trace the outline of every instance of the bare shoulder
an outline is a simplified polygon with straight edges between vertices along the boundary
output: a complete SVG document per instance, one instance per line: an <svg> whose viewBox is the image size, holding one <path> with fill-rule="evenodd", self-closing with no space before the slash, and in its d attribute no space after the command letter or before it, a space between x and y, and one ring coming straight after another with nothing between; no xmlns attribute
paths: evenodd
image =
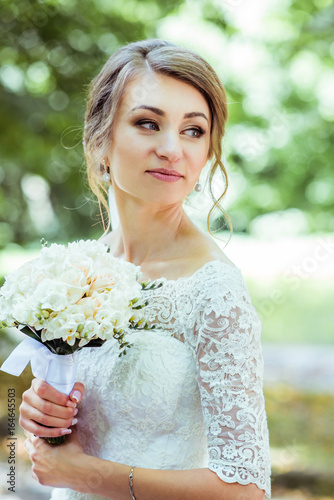
<svg viewBox="0 0 334 500"><path fill-rule="evenodd" d="M176 258L168 261L163 275L168 279L175 279L179 277L184 277L191 276L209 262L218 261L229 265L235 268L234 264L211 238L200 232L195 232L184 241L184 246L180 249Z"/></svg>
<svg viewBox="0 0 334 500"><path fill-rule="evenodd" d="M196 243L194 246L196 250L193 257L195 261L197 261L200 267L210 261L217 260L230 265L233 266L235 265L227 256L215 242L208 236L200 233L195 237Z"/></svg>

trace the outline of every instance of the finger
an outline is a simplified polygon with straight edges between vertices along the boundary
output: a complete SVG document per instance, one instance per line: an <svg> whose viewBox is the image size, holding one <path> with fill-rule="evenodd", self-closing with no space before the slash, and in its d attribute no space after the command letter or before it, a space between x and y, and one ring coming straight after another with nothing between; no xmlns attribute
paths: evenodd
<svg viewBox="0 0 334 500"><path fill-rule="evenodd" d="M37 476L33 470L32 469L31 474L32 478L38 482L39 482L39 480Z"/></svg>
<svg viewBox="0 0 334 500"><path fill-rule="evenodd" d="M45 414L49 415L63 419L69 419L73 418L75 412L75 408L66 406L62 406L58 404L52 402L46 399L42 399L34 390L29 390L24 392L22 396L22 404L20 407L20 413L29 412L29 408L34 408ZM23 415L27 417L30 415Z"/></svg>
<svg viewBox="0 0 334 500"><path fill-rule="evenodd" d="M29 456L30 456L31 447L31 443L30 443L29 439L26 439L24 442L24 447Z"/></svg>
<svg viewBox="0 0 334 500"><path fill-rule="evenodd" d="M20 418L20 426L26 431L36 436L41 437L56 437L71 433L71 429L68 429L69 426L75 425L76 422L73 423L73 421L69 423L68 428L61 425L46 426L39 423L31 419L25 420Z"/></svg>
<svg viewBox="0 0 334 500"><path fill-rule="evenodd" d="M65 406L68 400L68 396L62 393L43 380L35 378L32 382L32 387L36 394L42 399L50 401L60 406Z"/></svg>
<svg viewBox="0 0 334 500"><path fill-rule="evenodd" d="M32 420L20 420L20 426L24 429L25 433L27 432L36 437L59 437L68 434L72 434L72 429L55 427L45 427L40 425Z"/></svg>
<svg viewBox="0 0 334 500"><path fill-rule="evenodd" d="M24 434L26 435L27 439L31 440L31 439L34 435L34 434L24 429Z"/></svg>
<svg viewBox="0 0 334 500"><path fill-rule="evenodd" d="M68 427L73 424L73 409L68 409L70 413L69 418L61 418L48 414L46 409L42 411L27 404L23 401L21 405L21 415L23 419L32 420L43 426L50 427Z"/></svg>
<svg viewBox="0 0 334 500"><path fill-rule="evenodd" d="M35 449L35 442L33 442L29 439L26 439L24 442L24 447L29 456L30 460L31 458L31 456ZM40 438L34 438L36 441L36 439L38 440Z"/></svg>
<svg viewBox="0 0 334 500"><path fill-rule="evenodd" d="M85 389L84 385L80 382L76 382L69 396L70 399L76 403L80 402L81 401L84 394Z"/></svg>

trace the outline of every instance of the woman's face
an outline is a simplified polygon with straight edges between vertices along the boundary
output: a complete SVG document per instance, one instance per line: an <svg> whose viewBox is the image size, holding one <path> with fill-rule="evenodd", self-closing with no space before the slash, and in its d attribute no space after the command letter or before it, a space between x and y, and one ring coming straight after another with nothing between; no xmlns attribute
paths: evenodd
<svg viewBox="0 0 334 500"><path fill-rule="evenodd" d="M207 161L210 143L210 131L211 119L209 107L205 99L199 91L185 82L160 74L149 72L128 84L114 121L111 143L106 161L109 165L114 188L133 197L159 204L172 204L180 202L191 192L199 177L201 170Z"/></svg>

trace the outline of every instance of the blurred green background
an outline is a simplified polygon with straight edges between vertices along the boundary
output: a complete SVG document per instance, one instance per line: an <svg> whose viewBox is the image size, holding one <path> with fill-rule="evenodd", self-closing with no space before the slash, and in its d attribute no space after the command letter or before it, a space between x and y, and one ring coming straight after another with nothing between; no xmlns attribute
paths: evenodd
<svg viewBox="0 0 334 500"><path fill-rule="evenodd" d="M333 166L334 76L334 6L330 0L266 0L93 0L5 1L0 2L1 15L0 78L1 132L0 157L0 276L38 253L42 237L51 242L65 242L80 238L98 238L102 233L97 204L88 189L81 141L87 86L113 51L122 44L149 37L164 38L197 51L214 66L226 87L230 114L224 145L224 156L231 185L223 204L232 221L235 233L224 251L242 270L263 324L264 345L298 345L325 346L332 352L334 341L334 170ZM265 388L273 457L275 498L334 498L329 472L334 468L334 390L319 388L311 393L307 388L290 386L285 380L275 380ZM15 384L18 399L31 380L27 369L26 376L19 379L1 374L1 433L6 436L6 409L7 388ZM206 222L198 216L209 203L196 195L188 208L190 214L202 227ZM1 358L5 357L19 340L17 335L3 331L0 336ZM217 178L217 192L222 187Z"/></svg>

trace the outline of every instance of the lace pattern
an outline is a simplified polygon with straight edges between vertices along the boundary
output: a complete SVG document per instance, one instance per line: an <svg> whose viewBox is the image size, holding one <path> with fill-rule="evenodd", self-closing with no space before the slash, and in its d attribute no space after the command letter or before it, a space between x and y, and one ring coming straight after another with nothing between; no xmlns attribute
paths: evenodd
<svg viewBox="0 0 334 500"><path fill-rule="evenodd" d="M263 394L263 364L260 345L261 323L253 305L240 270L234 266L218 261L211 261L189 277L172 280L162 279L163 287L145 293L150 302L147 311L150 322L159 322L162 329L142 332L128 331L128 337L133 346L123 358L118 358L118 343L110 340L99 348L86 348L80 351L78 379L84 383L86 390L79 412L78 433L85 452L104 459L154 469L186 469L208 467L227 483L237 482L243 485L254 483L270 497L270 466L268 433ZM55 489L51 500L59 499L96 500L102 497L82 494L66 489Z"/></svg>
<svg viewBox="0 0 334 500"><path fill-rule="evenodd" d="M269 443L262 385L263 362L260 343L261 323L251 302L248 291L242 280L228 291L219 277L212 276L210 289L205 289L205 295L201 297L199 315L195 328L197 343L196 348L199 384L203 413L207 434L209 454L209 468L218 474L220 478L226 482L236 482L243 484L254 483L269 493Z"/></svg>

